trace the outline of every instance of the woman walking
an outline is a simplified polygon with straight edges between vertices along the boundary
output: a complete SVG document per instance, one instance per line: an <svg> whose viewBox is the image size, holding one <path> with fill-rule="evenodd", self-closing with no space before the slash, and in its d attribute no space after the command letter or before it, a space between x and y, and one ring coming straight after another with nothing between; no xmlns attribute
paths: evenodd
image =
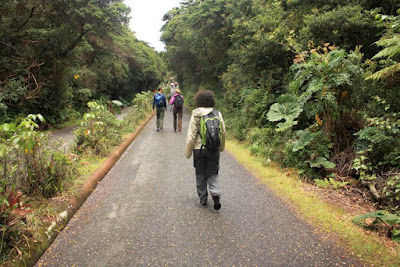
<svg viewBox="0 0 400 267"><path fill-rule="evenodd" d="M225 143L225 139L226 131L224 122L221 113L214 109L215 101L214 92L210 90L197 91L195 98L196 108L192 113L187 134L185 150L185 157L190 158L193 152L194 165L196 174L197 192L200 199L200 204L207 206L208 194L207 185L211 196L214 201L214 209L218 211L221 207L220 201L221 193L219 181L219 166L220 152L224 151ZM204 133L207 122L211 122L212 131Z"/></svg>

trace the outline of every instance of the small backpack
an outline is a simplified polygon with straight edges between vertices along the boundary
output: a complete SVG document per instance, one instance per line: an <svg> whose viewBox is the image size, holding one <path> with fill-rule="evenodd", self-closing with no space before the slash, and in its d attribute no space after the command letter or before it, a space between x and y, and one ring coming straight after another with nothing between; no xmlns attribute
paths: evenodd
<svg viewBox="0 0 400 267"><path fill-rule="evenodd" d="M158 93L155 95L156 105L157 108L164 107L164 103L163 96L161 93Z"/></svg>
<svg viewBox="0 0 400 267"><path fill-rule="evenodd" d="M174 103L174 107L179 110L182 109L183 105L183 99L181 95L176 95L175 98Z"/></svg>
<svg viewBox="0 0 400 267"><path fill-rule="evenodd" d="M215 110L212 111L212 112L207 115L201 117L200 122L200 134L202 141L202 147L204 147L208 150L215 150L219 149L221 143L222 133L221 124L221 120L219 116L219 111Z"/></svg>

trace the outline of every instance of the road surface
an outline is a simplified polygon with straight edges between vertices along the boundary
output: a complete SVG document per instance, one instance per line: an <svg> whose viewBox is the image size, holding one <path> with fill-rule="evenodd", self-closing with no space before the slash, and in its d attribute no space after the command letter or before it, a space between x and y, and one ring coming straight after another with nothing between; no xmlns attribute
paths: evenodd
<svg viewBox="0 0 400 267"><path fill-rule="evenodd" d="M227 152L221 153L221 165L220 176L222 191L221 203L222 207L220 211L214 211L211 198L206 208L200 205L196 192L195 175L192 158L188 160L184 156L184 146L190 114L184 113L183 134L174 133L172 126L172 113L167 111L162 134L156 131L155 116L149 123L84 204L38 262L36 266L363 266L341 249L340 245L316 233L315 229L298 218L291 209L249 173Z"/></svg>

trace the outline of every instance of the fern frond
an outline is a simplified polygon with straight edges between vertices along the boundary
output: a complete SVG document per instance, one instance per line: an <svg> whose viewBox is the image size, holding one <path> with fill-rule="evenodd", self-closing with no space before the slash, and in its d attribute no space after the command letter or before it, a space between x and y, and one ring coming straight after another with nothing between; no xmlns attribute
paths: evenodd
<svg viewBox="0 0 400 267"><path fill-rule="evenodd" d="M389 75L393 74L399 71L400 71L400 63L397 63L393 65L385 68L367 77L366 79L377 80L384 78Z"/></svg>
<svg viewBox="0 0 400 267"><path fill-rule="evenodd" d="M382 50L375 55L372 59L375 59L387 57L389 58L394 56L398 54L400 54L400 43L393 46L387 47Z"/></svg>
<svg viewBox="0 0 400 267"><path fill-rule="evenodd" d="M395 46L399 44L400 40L400 35L398 34L395 35L389 38L387 37L381 39L375 42L378 46L384 47L391 46Z"/></svg>

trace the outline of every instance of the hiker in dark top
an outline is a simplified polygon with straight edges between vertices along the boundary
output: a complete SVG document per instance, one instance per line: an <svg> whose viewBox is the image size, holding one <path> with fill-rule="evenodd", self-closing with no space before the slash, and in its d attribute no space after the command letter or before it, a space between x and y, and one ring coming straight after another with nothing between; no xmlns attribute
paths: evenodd
<svg viewBox="0 0 400 267"><path fill-rule="evenodd" d="M157 132L162 132L163 130L163 122L166 109L166 98L164 94L163 93L163 89L162 87L158 89L158 92L154 95L153 100L153 111L156 106L157 118L156 122Z"/></svg>
<svg viewBox="0 0 400 267"><path fill-rule="evenodd" d="M174 94L170 101L170 104L173 105L173 122L174 132L178 131L178 133L181 133L182 127L183 107L184 99L182 95L180 93L180 89L176 89Z"/></svg>
<svg viewBox="0 0 400 267"><path fill-rule="evenodd" d="M220 201L221 193L219 182L219 164L220 152L224 151L225 145L225 139L226 131L224 122L221 114L218 110L214 110L215 102L214 92L210 90L197 91L195 98L196 108L192 113L187 134L185 150L185 157L190 158L193 152L193 157L196 176L197 188L197 192L200 199L200 204L206 207L208 197L207 184L210 193L214 201L214 209L218 211L221 207ZM218 131L221 134L217 136L219 144L217 148L209 149L203 144L202 133L204 138L204 133L200 126L204 125L205 117L209 118L211 115L219 122Z"/></svg>

